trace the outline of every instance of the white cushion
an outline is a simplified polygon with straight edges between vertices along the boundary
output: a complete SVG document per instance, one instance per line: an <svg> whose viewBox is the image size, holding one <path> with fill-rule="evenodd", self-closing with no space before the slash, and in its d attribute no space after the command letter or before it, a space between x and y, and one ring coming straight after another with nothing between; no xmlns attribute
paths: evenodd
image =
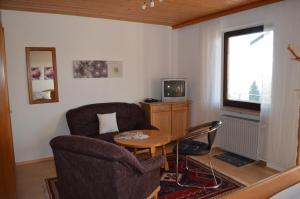
<svg viewBox="0 0 300 199"><path fill-rule="evenodd" d="M112 113L104 114L97 114L99 122L99 134L102 134L112 132L117 132L119 131L116 118L116 112Z"/></svg>

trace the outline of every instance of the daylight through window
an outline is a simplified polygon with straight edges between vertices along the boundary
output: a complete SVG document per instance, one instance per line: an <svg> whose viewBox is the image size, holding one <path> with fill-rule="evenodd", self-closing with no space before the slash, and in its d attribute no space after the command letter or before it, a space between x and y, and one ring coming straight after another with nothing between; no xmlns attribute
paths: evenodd
<svg viewBox="0 0 300 199"><path fill-rule="evenodd" d="M224 33L224 85L223 102L224 106L230 106L251 109L260 110L260 106L263 83L263 79L265 68L269 68L273 61L273 31L264 31L264 26L259 26L257 27L228 32Z"/></svg>

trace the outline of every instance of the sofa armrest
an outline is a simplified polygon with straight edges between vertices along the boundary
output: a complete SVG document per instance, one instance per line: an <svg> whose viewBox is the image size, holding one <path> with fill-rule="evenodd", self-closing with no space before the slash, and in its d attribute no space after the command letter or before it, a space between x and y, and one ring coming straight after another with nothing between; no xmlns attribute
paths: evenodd
<svg viewBox="0 0 300 199"><path fill-rule="evenodd" d="M151 158L142 162L141 163L143 167L144 167L143 172L144 173L157 169L159 169L161 166L163 161L162 156L157 156L152 158Z"/></svg>

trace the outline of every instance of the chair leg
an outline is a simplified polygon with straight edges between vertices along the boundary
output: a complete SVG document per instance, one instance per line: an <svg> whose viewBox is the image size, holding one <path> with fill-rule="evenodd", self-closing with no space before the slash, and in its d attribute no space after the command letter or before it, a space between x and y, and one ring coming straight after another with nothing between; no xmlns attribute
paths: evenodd
<svg viewBox="0 0 300 199"><path fill-rule="evenodd" d="M193 186L182 184L179 182L179 157L178 146L178 142L176 145L176 182L178 186L183 187L193 187ZM195 187L198 188L204 188L202 187Z"/></svg>
<svg viewBox="0 0 300 199"><path fill-rule="evenodd" d="M176 145L176 182L180 187L179 178L179 167L178 169L179 165L179 159L178 146L178 142Z"/></svg>
<svg viewBox="0 0 300 199"><path fill-rule="evenodd" d="M215 175L215 174L213 166L212 161L211 155L209 154L210 163L209 161L210 168L214 179L215 186L218 186L216 188L220 186L222 182L220 182L219 186Z"/></svg>
<svg viewBox="0 0 300 199"><path fill-rule="evenodd" d="M185 170L187 170L187 171L199 174L211 175L212 173L214 176L214 173L212 169L213 168L212 166L212 162L210 157L209 156L210 161L209 163L211 171L209 173L207 172L202 172L197 170L199 169L195 169L189 168L188 163L187 156L185 156Z"/></svg>
<svg viewBox="0 0 300 199"><path fill-rule="evenodd" d="M157 192L153 198L154 199L158 199L158 194Z"/></svg>
<svg viewBox="0 0 300 199"><path fill-rule="evenodd" d="M197 173L201 173L210 175L212 174L214 182L214 185L212 186L207 187L205 186L201 186L185 184L181 184L179 181L179 160L178 147L178 143L176 146L176 181L177 185L181 186L182 187L200 188L203 189L215 189L221 186L222 182L221 179L218 183L217 176L216 178L215 174L214 170L210 153L208 154L209 156L209 165L211 172L211 173L198 172L193 170L188 167L188 163L187 156L185 156L185 169L188 171Z"/></svg>
<svg viewBox="0 0 300 199"><path fill-rule="evenodd" d="M185 161L185 169L191 172L197 173L200 174L204 174L208 175L212 174L214 180L215 186L217 186L216 188L220 186L221 185L221 181L218 185L217 179L215 175L214 169L212 161L211 155L210 153L208 154L209 158L209 166L211 171L210 173L204 172L198 172L197 170L191 169L188 167L188 161L186 156Z"/></svg>
<svg viewBox="0 0 300 199"><path fill-rule="evenodd" d="M145 199L158 199L158 194L160 190L160 186L159 186Z"/></svg>
<svg viewBox="0 0 300 199"><path fill-rule="evenodd" d="M163 167L165 171L169 171L169 164L167 159L167 155L165 145L163 145L162 148L163 163Z"/></svg>
<svg viewBox="0 0 300 199"><path fill-rule="evenodd" d="M186 170L190 170L190 168L188 166L188 160L186 155L185 157L185 168Z"/></svg>

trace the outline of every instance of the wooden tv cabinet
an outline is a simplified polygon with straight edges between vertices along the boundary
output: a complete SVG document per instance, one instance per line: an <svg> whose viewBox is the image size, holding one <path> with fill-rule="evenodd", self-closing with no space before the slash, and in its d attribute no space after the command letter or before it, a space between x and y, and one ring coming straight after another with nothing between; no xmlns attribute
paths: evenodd
<svg viewBox="0 0 300 199"><path fill-rule="evenodd" d="M147 120L154 126L158 128L164 133L168 134L171 138L171 140L175 140L185 135L186 134L186 130L189 126L189 101L181 101L179 102L164 102L146 103L142 102L141 105L145 112Z"/></svg>

